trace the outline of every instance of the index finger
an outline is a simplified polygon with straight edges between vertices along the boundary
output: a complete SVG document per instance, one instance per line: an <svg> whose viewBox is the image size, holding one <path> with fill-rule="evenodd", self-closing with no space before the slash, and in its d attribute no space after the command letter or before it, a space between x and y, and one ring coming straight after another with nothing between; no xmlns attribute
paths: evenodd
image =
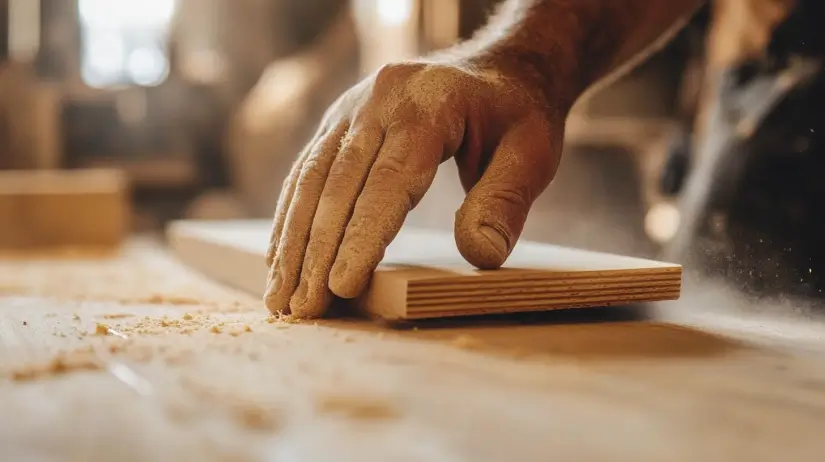
<svg viewBox="0 0 825 462"><path fill-rule="evenodd" d="M266 255L266 265L271 268L275 259L289 206L293 198L302 167L305 161L309 156L312 149L330 130L322 124L316 132L312 139L308 142L292 165L289 173L283 183L278 199L273 217L268 249Z"/></svg>
<svg viewBox="0 0 825 462"><path fill-rule="evenodd" d="M407 215L420 201L432 182L445 150L445 143L431 130L409 124L397 123L388 129L384 142L370 171L363 189L357 201L330 273L329 288L336 295L343 298L353 298L359 295L369 281L371 275L383 257L385 249L398 233Z"/></svg>

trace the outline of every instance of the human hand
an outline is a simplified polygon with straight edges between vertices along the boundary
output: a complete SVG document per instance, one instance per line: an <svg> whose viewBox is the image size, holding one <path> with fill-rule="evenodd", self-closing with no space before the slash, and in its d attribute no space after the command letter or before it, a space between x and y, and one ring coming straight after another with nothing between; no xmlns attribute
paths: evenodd
<svg viewBox="0 0 825 462"><path fill-rule="evenodd" d="M347 91L325 114L318 131L299 156L283 186L275 214L267 260L270 270L265 300L271 312L290 312L297 317L315 317L323 315L334 295L344 298L355 298L365 289L388 244L393 240L411 209L419 202L431 184L440 163L454 156L467 197L456 215L455 234L458 249L468 262L480 268L497 268L505 262L521 234L530 206L554 177L561 154L565 116L569 106L556 101L530 76L489 67L481 68L456 64L412 62L388 65Z"/></svg>

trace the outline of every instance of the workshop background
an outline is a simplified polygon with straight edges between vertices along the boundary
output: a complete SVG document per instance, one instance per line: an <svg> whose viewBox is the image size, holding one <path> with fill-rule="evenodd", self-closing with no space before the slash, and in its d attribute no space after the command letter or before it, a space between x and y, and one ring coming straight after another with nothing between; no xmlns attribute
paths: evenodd
<svg viewBox="0 0 825 462"><path fill-rule="evenodd" d="M75 461L526 461L820 461L825 447L822 432L825 410L825 329L822 290L825 285L825 195L823 141L825 134L825 3L820 0L715 0L702 9L677 36L638 67L579 101L566 126L565 154L555 181L534 205L522 238L541 242L683 263L679 300L659 303L446 319L397 326L357 317L297 321L268 313L258 292L221 284L181 256L247 282L263 284L266 267L239 258L248 243L244 238L176 251L168 226L180 219L271 219L283 179L329 104L347 88L383 64L437 50L472 35L499 2L491 0L0 0L0 460ZM464 194L450 160L406 223L450 232Z"/></svg>
<svg viewBox="0 0 825 462"><path fill-rule="evenodd" d="M490 0L196 0L10 0L0 2L0 47L3 61L0 73L0 169L54 169L115 168L127 175L133 206L129 224L134 231L160 230L170 219L270 217L284 177L327 106L345 89L388 61L404 59L447 46L478 29L497 2ZM820 34L810 18L817 17L816 2L724 0L705 8L676 39L637 69L579 103L568 123L565 154L557 179L535 205L523 235L528 239L640 256L665 256L761 296L772 294L819 295L823 265L821 202L820 109L822 70L806 64L822 58ZM445 163L429 193L407 221L420 226L451 229L453 216L463 196L452 161Z"/></svg>

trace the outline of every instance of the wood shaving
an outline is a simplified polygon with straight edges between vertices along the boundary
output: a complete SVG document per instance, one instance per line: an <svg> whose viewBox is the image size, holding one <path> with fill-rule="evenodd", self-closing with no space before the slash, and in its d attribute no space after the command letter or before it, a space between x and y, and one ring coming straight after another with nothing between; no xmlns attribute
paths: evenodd
<svg viewBox="0 0 825 462"><path fill-rule="evenodd" d="M115 314L106 314L102 316L104 319L108 319L110 320L128 318L136 316L134 314L124 313L117 313Z"/></svg>
<svg viewBox="0 0 825 462"><path fill-rule="evenodd" d="M100 370L102 366L95 356L88 349L74 352L60 354L49 361L45 363L29 365L13 371L9 374L12 380L20 382L29 381L62 375L75 371L89 371Z"/></svg>
<svg viewBox="0 0 825 462"><path fill-rule="evenodd" d="M96 323L96 325L94 335L103 336L110 335L110 331L109 328L110 327L105 324L100 323Z"/></svg>

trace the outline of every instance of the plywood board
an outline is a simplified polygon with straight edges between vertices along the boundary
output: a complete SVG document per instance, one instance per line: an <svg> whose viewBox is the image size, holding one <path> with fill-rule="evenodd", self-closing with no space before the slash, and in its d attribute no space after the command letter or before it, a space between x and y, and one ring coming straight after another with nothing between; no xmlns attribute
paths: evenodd
<svg viewBox="0 0 825 462"><path fill-rule="evenodd" d="M431 318L614 305L679 299L681 290L681 266L673 264L530 242L519 242L504 268L497 270L477 270L465 262L458 251L451 233L405 227L389 247L381 264L374 274L369 289L357 303L370 315L393 320ZM167 231L170 245L182 261L207 275L231 286L259 294L264 292L266 272L264 261L270 230L268 221L228 221L222 222L183 221L173 223Z"/></svg>
<svg viewBox="0 0 825 462"><path fill-rule="evenodd" d="M24 250L66 247L110 247L119 245L128 232L129 203L126 178L117 170L80 169L82 170L32 171L18 170L0 171L0 250Z"/></svg>

